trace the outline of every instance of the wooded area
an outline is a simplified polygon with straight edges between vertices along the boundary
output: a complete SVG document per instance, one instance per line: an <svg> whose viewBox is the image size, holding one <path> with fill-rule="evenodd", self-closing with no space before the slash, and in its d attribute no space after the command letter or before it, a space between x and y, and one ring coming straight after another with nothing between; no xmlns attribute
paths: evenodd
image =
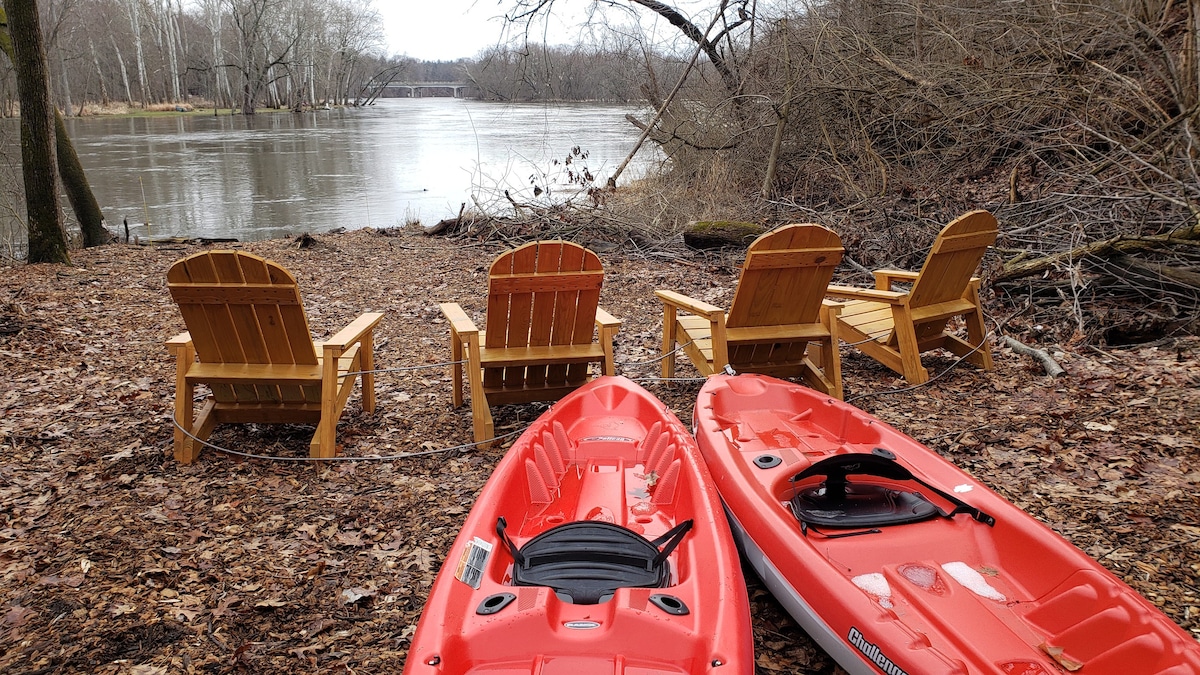
<svg viewBox="0 0 1200 675"><path fill-rule="evenodd" d="M632 120L671 157L667 172L628 191L588 191L602 218L642 239L657 232L678 232L692 221L815 222L834 227L844 239L854 269L918 265L921 248L946 221L975 208L988 208L1003 222L998 244L986 262L985 288L1061 341L1135 342L1195 330L1200 312L1200 228L1200 151L1200 4L1194 0L1101 0L1077 4L1040 0L999 4L983 0L841 0L773 3L722 0L691 17L656 0L631 0L629 6L668 21L701 59L678 80L649 68L642 92L658 113ZM512 16L529 22L554 9L554 2L515 0ZM560 210L520 214L530 231L554 231Z"/></svg>
<svg viewBox="0 0 1200 675"><path fill-rule="evenodd" d="M470 79L489 98L514 101L598 98L646 101L656 113L629 119L670 157L661 174L619 193L582 180L584 215L645 240L667 241L694 220L736 220L770 224L810 220L837 228L852 253L846 264L866 267L914 265L918 242L959 213L984 206L1005 224L988 264L989 288L1016 311L1052 327L1056 338L1121 343L1195 329L1200 302L1197 203L1200 196L1197 115L1200 93L1200 10L1195 0L1102 0L1084 3L1036 1L997 5L981 0L850 0L765 2L720 0L700 6L644 0L594 4L587 33L594 42L570 48L524 41L557 5L543 0L514 0L500 6L510 19L509 40L459 63L419 63L382 54L380 18L369 0L316 4L294 0L155 0L41 2L54 96L65 114L120 99L142 107L194 100L253 112L258 107L368 101L385 79ZM555 233L581 216L560 208L516 208L520 233ZM6 113L16 110L13 77L5 76L0 94ZM657 19L656 33L640 28Z"/></svg>
<svg viewBox="0 0 1200 675"><path fill-rule="evenodd" d="M197 0L45 0L39 3L51 65L50 79L58 104L67 116L81 113L88 105L106 107L118 102L134 107L199 102L253 113L257 107L292 107L328 103L343 104L360 95L363 83L391 62L382 49L383 29L373 3L367 0L337 0L319 3L300 0ZM8 117L18 109L10 77L0 78L0 110Z"/></svg>

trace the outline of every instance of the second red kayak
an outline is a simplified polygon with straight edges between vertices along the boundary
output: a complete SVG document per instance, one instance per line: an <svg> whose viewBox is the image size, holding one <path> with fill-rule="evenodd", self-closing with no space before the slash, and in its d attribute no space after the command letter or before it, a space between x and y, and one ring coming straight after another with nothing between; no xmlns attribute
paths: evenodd
<svg viewBox="0 0 1200 675"><path fill-rule="evenodd" d="M1197 675L1200 671L1200 645L1155 607L1079 549L924 446L863 411L802 386L761 375L712 376L702 388L695 409L696 437L748 560L772 592L803 627L850 675L1055 675L1076 671L1082 675Z"/></svg>
<svg viewBox="0 0 1200 675"><path fill-rule="evenodd" d="M754 672L749 606L736 549L712 481L688 430L655 397L624 377L601 377L560 400L514 443L483 488L434 583L411 646L404 672L413 675L636 675L668 674L748 675Z"/></svg>

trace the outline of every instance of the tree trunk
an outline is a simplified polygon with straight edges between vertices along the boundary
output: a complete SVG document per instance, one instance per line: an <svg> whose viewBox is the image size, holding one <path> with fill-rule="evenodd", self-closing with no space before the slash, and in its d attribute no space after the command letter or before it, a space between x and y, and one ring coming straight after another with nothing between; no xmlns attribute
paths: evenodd
<svg viewBox="0 0 1200 675"><path fill-rule="evenodd" d="M63 107L67 116L71 116L74 110L68 70L63 54L64 50L60 48L56 50L58 59L61 76L63 100Z"/></svg>
<svg viewBox="0 0 1200 675"><path fill-rule="evenodd" d="M1117 236L1106 240L1096 241L1065 251L1061 251L1032 260L1017 260L1004 264L999 272L993 278L993 283L1012 280L1046 272L1064 264L1091 256L1106 258L1119 254L1170 246L1179 243L1186 245L1191 242L1200 241L1200 221L1186 227L1182 227L1165 234L1137 237Z"/></svg>
<svg viewBox="0 0 1200 675"><path fill-rule="evenodd" d="M133 98L127 69L121 52L114 36L110 34L110 37L119 66L125 93L125 102L132 104Z"/></svg>
<svg viewBox="0 0 1200 675"><path fill-rule="evenodd" d="M173 9L168 2L162 17L163 27L167 49L168 69L172 97L172 102L177 103L181 101L180 77L179 62L178 64L176 25L174 21Z"/></svg>
<svg viewBox="0 0 1200 675"><path fill-rule="evenodd" d="M776 113L776 127L761 188L761 197L768 199L774 194L774 184L784 132L787 125L795 79L790 56L790 37L788 31L787 18L781 20L781 31L783 40L784 66L786 74L786 82L783 95L783 101Z"/></svg>
<svg viewBox="0 0 1200 675"><path fill-rule="evenodd" d="M146 78L146 70L141 32L141 24L138 0L127 0L125 4L135 48L135 55L141 103L144 109L149 103L149 93Z"/></svg>
<svg viewBox="0 0 1200 675"><path fill-rule="evenodd" d="M66 129L62 116L58 111L54 109L54 129L56 137L56 155L58 168L65 191L80 224L84 247L90 247L107 243L111 237L103 225L103 215L87 181L86 176ZM11 40L6 30L0 30L0 50L6 54L12 62L16 61ZM0 28L5 24L3 10L0 10Z"/></svg>
<svg viewBox="0 0 1200 675"><path fill-rule="evenodd" d="M707 32L702 32L677 9L657 0L630 0L634 3L647 8L666 20L702 49L711 64L717 71L727 91L732 94L738 90L739 82L733 66L719 47L721 40L735 28L749 19L742 19L726 23L720 34L710 41ZM723 16L729 5L728 0L721 0L715 10L714 24Z"/></svg>
<svg viewBox="0 0 1200 675"><path fill-rule="evenodd" d="M111 240L111 236L104 226L104 220L102 212L88 182L86 175L67 132L62 116L55 110L55 126L57 142L57 163L64 190L80 225L84 248L106 244Z"/></svg>
<svg viewBox="0 0 1200 675"><path fill-rule="evenodd" d="M104 73L101 67L96 49L93 41L89 36L88 42L93 62L98 78L101 96L101 102L103 106L107 107L109 103L109 94L106 85Z"/></svg>
<svg viewBox="0 0 1200 675"><path fill-rule="evenodd" d="M20 124L21 128L22 169L24 181L28 222L28 263L65 263L69 260L59 207L54 135L54 120L46 58L38 13L35 0L4 0L7 15L21 106Z"/></svg>
<svg viewBox="0 0 1200 675"><path fill-rule="evenodd" d="M683 241L687 247L697 250L712 250L726 248L743 248L747 246L757 237L764 233L766 227L755 223L732 221L701 221L690 223L683 233Z"/></svg>

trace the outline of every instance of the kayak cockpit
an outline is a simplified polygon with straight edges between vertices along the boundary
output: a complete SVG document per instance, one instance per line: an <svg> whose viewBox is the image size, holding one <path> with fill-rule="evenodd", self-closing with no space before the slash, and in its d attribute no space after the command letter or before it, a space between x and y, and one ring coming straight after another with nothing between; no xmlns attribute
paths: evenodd
<svg viewBox="0 0 1200 675"><path fill-rule="evenodd" d="M921 479L896 461L894 452L877 447L870 453L854 453L836 454L813 464L793 477L791 482L798 483L813 476L824 476L825 480L819 484L806 487L797 486L789 502L792 512L801 523L806 533L809 526L840 528L870 528L919 522L936 517L953 518L956 514L964 513L987 525L996 524L993 517ZM952 510L944 511L919 491L899 487L907 482L930 491L953 506ZM883 483L869 481L852 483L849 478L852 474L887 481Z"/></svg>
<svg viewBox="0 0 1200 675"><path fill-rule="evenodd" d="M624 527L607 522L581 521L566 523L541 533L518 548L506 534L507 522L500 516L495 526L498 535L513 556L512 581L513 586L546 586L552 588L561 600L574 604L597 604L610 599L618 588L661 588L670 585L671 576L668 559L671 553L692 528L693 520L684 521L652 541Z"/></svg>

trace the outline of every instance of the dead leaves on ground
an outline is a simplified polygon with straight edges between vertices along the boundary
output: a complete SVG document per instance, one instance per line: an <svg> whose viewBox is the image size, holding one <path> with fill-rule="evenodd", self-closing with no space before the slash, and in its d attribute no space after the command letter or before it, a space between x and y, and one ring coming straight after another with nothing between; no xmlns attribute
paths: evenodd
<svg viewBox="0 0 1200 675"><path fill-rule="evenodd" d="M0 281L0 299L20 307L2 315L18 332L0 331L0 667L5 672L171 673L212 672L398 672L441 558L502 451L458 451L395 462L308 465L245 461L208 451L186 468L169 459L173 365L161 343L183 326L165 291L164 270L196 247L155 248L113 246L75 253L75 265L12 268ZM963 365L928 388L861 399L857 404L926 442L1099 559L1194 634L1200 630L1200 465L1196 417L1200 340L1169 347L1062 353L1068 376L1049 381L1031 363L1001 349L991 375ZM435 303L455 300L481 321L486 267L501 249L364 231L320 237L324 245L300 250L286 240L243 245L296 273L316 337L322 337L362 311L386 311L377 340L377 365L382 368L441 363L448 358L448 335ZM389 455L461 444L471 440L470 408L450 409L448 371L439 368L379 376L379 410L365 416L353 402L338 431L346 456ZM635 377L656 375L662 310L652 291L663 287L724 303L734 285L734 260L689 266L614 254L605 256L604 307L626 322L617 339L618 372ZM758 671L831 674L838 670L752 578ZM311 428L246 425L218 428L213 442L257 454L303 457ZM849 396L900 388L905 384L877 365L844 347L844 376ZM699 383L646 384L683 419L688 420ZM519 430L545 409L536 405L497 408L497 428ZM936 355L928 364L935 373L952 362ZM694 375L681 361L680 376Z"/></svg>

